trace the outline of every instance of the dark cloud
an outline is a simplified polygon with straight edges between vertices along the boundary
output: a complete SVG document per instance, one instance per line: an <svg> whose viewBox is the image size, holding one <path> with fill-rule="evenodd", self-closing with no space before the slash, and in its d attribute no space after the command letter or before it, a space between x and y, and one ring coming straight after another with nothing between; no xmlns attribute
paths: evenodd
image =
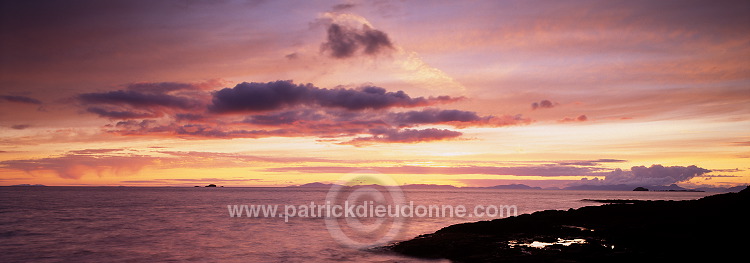
<svg viewBox="0 0 750 263"><path fill-rule="evenodd" d="M188 98L175 96L153 91L149 92L143 92L131 90L118 90L101 93L87 93L79 95L78 97L84 104L102 104L127 105L137 107L147 107L158 106L179 108L186 109L194 108L199 104L196 101Z"/></svg>
<svg viewBox="0 0 750 263"><path fill-rule="evenodd" d="M613 159L599 159L595 160L588 160L574 161L570 161L558 162L558 164L563 165L567 165L586 166L595 166L600 164L601 163L614 163L627 162L627 160Z"/></svg>
<svg viewBox="0 0 750 263"><path fill-rule="evenodd" d="M147 93L164 94L170 92L182 90L199 90L200 88L196 85L188 83L172 82L160 82L156 83L134 83L127 86L127 89L133 91Z"/></svg>
<svg viewBox="0 0 750 263"><path fill-rule="evenodd" d="M156 121L150 120L143 120L139 121L133 120L129 120L125 121L120 121L115 124L115 127L135 127L133 126L142 127L146 127L155 122Z"/></svg>
<svg viewBox="0 0 750 263"><path fill-rule="evenodd" d="M291 81L280 81L264 83L251 82L253 83L244 82L237 85L233 88L225 88L218 91L213 94L212 103L208 108L213 112L219 113L236 112L253 112L273 110L282 108L288 106L307 103L312 97L312 91L318 89L310 84L295 84Z"/></svg>
<svg viewBox="0 0 750 263"><path fill-rule="evenodd" d="M566 117L558 121L559 122L565 123L568 122L584 122L588 120L588 117L585 115L580 115L576 118Z"/></svg>
<svg viewBox="0 0 750 263"><path fill-rule="evenodd" d="M197 121L204 120L205 118L205 116L201 114L187 113L179 113L175 114L175 120L178 121Z"/></svg>
<svg viewBox="0 0 750 263"><path fill-rule="evenodd" d="M166 125L158 124L156 120L145 119L143 120L138 120L130 119L132 120L120 121L113 125L107 125L104 127L110 128L108 132L120 135L136 135L171 136L176 135L176 131L178 124L171 123Z"/></svg>
<svg viewBox="0 0 750 263"><path fill-rule="evenodd" d="M612 163L627 162L627 160L615 159L599 159L592 162L601 163Z"/></svg>
<svg viewBox="0 0 750 263"><path fill-rule="evenodd" d="M410 111L406 112L392 113L390 118L400 126L410 126L416 124L429 124L451 122L474 122L488 119L490 117L480 117L477 113L469 111L455 110L424 109L420 111Z"/></svg>
<svg viewBox="0 0 750 263"><path fill-rule="evenodd" d="M106 125L111 129L107 132L123 135L144 135L173 137L199 139L211 138L220 139L245 138L278 137L306 136L310 135L301 132L293 133L287 130L280 129L272 130L262 130L264 129L253 130L238 128L229 124L211 122L199 123L192 123L189 120L187 124L182 124L174 122L164 123L154 120L130 120L117 122L115 125Z"/></svg>
<svg viewBox="0 0 750 263"><path fill-rule="evenodd" d="M427 141L450 139L463 135L459 132L445 129L429 128L427 129L407 129L399 130L391 129L372 132L375 138L380 141L395 142L403 142L407 143Z"/></svg>
<svg viewBox="0 0 750 263"><path fill-rule="evenodd" d="M344 4L339 4L335 5L332 7L332 11L337 12L348 10L353 8L357 5L350 3L342 3Z"/></svg>
<svg viewBox="0 0 750 263"><path fill-rule="evenodd" d="M712 172L740 172L745 171L745 170L737 168L733 168L735 169L712 169ZM712 176L710 175L703 175L706 176Z"/></svg>
<svg viewBox="0 0 750 263"><path fill-rule="evenodd" d="M387 118L388 121L400 127L408 127L423 124L450 124L457 127L482 126L504 126L524 124L528 124L531 120L518 115L514 116L507 115L498 117L494 116L479 116L476 112L457 110L442 110L429 108L418 111L409 111L389 114Z"/></svg>
<svg viewBox="0 0 750 263"><path fill-rule="evenodd" d="M115 119L138 119L159 117L169 113L204 111L210 94L202 90L208 86L215 85L215 80L198 84L169 82L147 83L130 84L123 90L95 93L86 93L76 96L81 104L87 107L86 111L103 117Z"/></svg>
<svg viewBox="0 0 750 263"><path fill-rule="evenodd" d="M709 175L703 174L705 175L698 175L694 177L708 178L706 179L715 178L729 178L740 177L742 176L734 175ZM717 172L714 170L712 170L712 172Z"/></svg>
<svg viewBox="0 0 750 263"><path fill-rule="evenodd" d="M116 119L133 119L148 118L157 117L158 115L154 113L148 112L137 112L125 110L107 110L102 108L96 107L89 107L85 111L99 115L101 117Z"/></svg>
<svg viewBox="0 0 750 263"><path fill-rule="evenodd" d="M335 23L328 25L327 34L327 41L321 45L322 50L329 52L332 57L342 59L352 57L360 50L367 55L376 55L384 51L390 50L394 48L392 43L387 34L379 30L373 29L369 26L363 24L361 29L349 27Z"/></svg>
<svg viewBox="0 0 750 263"><path fill-rule="evenodd" d="M43 103L39 100L29 97L23 96L3 95L4 96L0 96L0 99L2 99L9 102L21 103L30 104L41 104Z"/></svg>
<svg viewBox="0 0 750 263"><path fill-rule="evenodd" d="M344 143L342 144L361 145L365 145L377 142L398 143L412 143L442 140L453 139L462 135L461 132L444 129L429 128L427 129L404 129L400 130L396 129L370 129L371 137L360 137Z"/></svg>
<svg viewBox="0 0 750 263"><path fill-rule="evenodd" d="M526 120L514 117L509 120L490 116L482 117L473 112L463 111L454 112L428 108L426 117L421 115L421 111L414 111L410 114L405 115L376 111L351 111L343 109L309 108L303 107L295 109L276 111L260 114L252 114L237 122L214 123L208 117L197 121L184 120L188 123L158 124L154 121L144 123L136 121L120 122L115 126L118 133L132 135L141 134L141 135L162 133L166 135L172 134L181 137L238 138L283 137L316 136L322 138L333 138L348 137L366 134L370 136L356 138L344 144L363 145L378 142L421 142L450 139L460 136L461 132L448 130L434 129L421 130L404 128L417 127L424 124L440 124L458 127L518 125L527 123Z"/></svg>
<svg viewBox="0 0 750 263"><path fill-rule="evenodd" d="M303 131L286 129L253 129L239 129L235 128L227 129L207 124L188 124L184 125L180 125L155 126L135 131L137 133L145 131L146 134L151 133L164 133L181 137L192 138L222 138L226 139L239 138L252 138L275 137L286 137L307 136L312 135Z"/></svg>
<svg viewBox="0 0 750 263"><path fill-rule="evenodd" d="M547 100L543 100L539 102L535 102L531 104L532 110L549 108L553 108L555 106L551 101Z"/></svg>
<svg viewBox="0 0 750 263"><path fill-rule="evenodd" d="M604 180L605 184L647 185L667 185L685 181L712 171L710 170L698 167L694 165L685 167L683 166L670 166L666 167L658 164L649 167L641 166L633 166L630 171L625 171L618 169L607 174Z"/></svg>
<svg viewBox="0 0 750 263"><path fill-rule="evenodd" d="M249 123L253 124L262 125L276 126L283 125L298 124L302 122L314 122L322 120L326 118L326 116L313 110L301 110L297 111L287 111L270 114L260 115L255 115L251 116L244 120L245 123Z"/></svg>
<svg viewBox="0 0 750 263"><path fill-rule="evenodd" d="M15 125L12 125L11 127L12 129L21 130L31 127L31 125L25 124L19 124Z"/></svg>
<svg viewBox="0 0 750 263"><path fill-rule="evenodd" d="M108 132L123 135L143 135L176 137L189 139L213 138L217 139L312 136L331 139L347 137L344 144L363 145L375 143L411 143L453 139L463 135L458 131L432 128L415 129L420 126L434 124L448 125L458 128L485 126L494 127L527 124L532 121L519 115L480 116L476 112L430 108L401 112L391 112L392 108L422 107L454 102L464 98L447 96L427 97L412 97L402 91L392 92L380 87L366 86L355 88L319 88L309 84L296 84L290 79L263 83L245 82L213 92L201 85L169 82L132 84L121 90L106 92L80 94L77 98L86 111L106 118L123 120L106 126Z"/></svg>
<svg viewBox="0 0 750 263"><path fill-rule="evenodd" d="M427 106L442 103L447 103L454 102L461 99L448 96L442 96L425 98L423 97L412 98L402 91L392 92L388 92L383 88L371 86L368 86L357 89L347 89L343 88L331 89L318 89L315 96L319 105L326 107L338 107L350 110L379 109L394 107L412 107Z"/></svg>
<svg viewBox="0 0 750 263"><path fill-rule="evenodd" d="M292 53L285 55L285 59L286 58L289 60L293 60L298 59L300 55L298 54L300 53L295 52L293 53Z"/></svg>
<svg viewBox="0 0 750 263"><path fill-rule="evenodd" d="M377 30L372 29L365 25L363 27L362 34L358 36L358 40L364 47L364 53L368 55L375 55L384 50L393 49L393 46L388 36L384 32Z"/></svg>
<svg viewBox="0 0 750 263"><path fill-rule="evenodd" d="M371 86L363 87L356 89L337 88L333 89L318 88L310 84L295 84L291 81L276 81L264 83L250 83L244 82L237 85L233 88L225 88L214 93L211 106L209 104L209 110L216 113L247 112L254 112L267 111L302 105L316 105L326 107L336 107L351 110L378 109L393 107L409 107L426 106L441 103L447 103L462 99L444 96L426 98L422 97L412 98L402 91L388 92L383 88Z"/></svg>
<svg viewBox="0 0 750 263"><path fill-rule="evenodd" d="M71 151L68 153L79 155L86 155L97 154L110 153L115 152L122 151L125 149L119 148L115 148L113 149L91 149L77 150Z"/></svg>

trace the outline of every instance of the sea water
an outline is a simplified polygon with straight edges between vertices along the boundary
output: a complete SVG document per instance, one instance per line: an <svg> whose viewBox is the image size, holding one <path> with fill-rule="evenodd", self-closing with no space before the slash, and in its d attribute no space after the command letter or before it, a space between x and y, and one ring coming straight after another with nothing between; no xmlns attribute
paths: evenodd
<svg viewBox="0 0 750 263"><path fill-rule="evenodd" d="M426 261L376 250L356 248L343 244L332 236L323 217L293 217L285 219L280 217L231 217L227 205L280 205L303 205L312 203L323 204L329 189L325 188L239 188L119 187L0 187L0 262L107 262L118 261L141 262L168 261L221 262L329 262L333 261L382 262L419 262ZM605 191L457 189L405 190L405 200L420 205L463 205L471 211L475 205L516 206L519 214L551 209L567 209L601 204L582 200L588 199L688 200L700 198L712 194L700 192L651 192ZM421 234L431 233L452 224L494 219L494 217L455 217L406 217L394 241L410 239Z"/></svg>

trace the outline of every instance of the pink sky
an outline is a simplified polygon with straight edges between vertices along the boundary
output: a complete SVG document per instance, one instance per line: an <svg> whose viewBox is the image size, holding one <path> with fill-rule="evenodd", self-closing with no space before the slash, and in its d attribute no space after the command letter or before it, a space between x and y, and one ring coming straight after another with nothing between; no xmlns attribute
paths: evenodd
<svg viewBox="0 0 750 263"><path fill-rule="evenodd" d="M583 183L610 184L677 184L688 187L750 184L750 5L745 1L481 1L468 3L451 1L246 1L21 1L2 3L0 37L0 184L186 186L214 183L229 186L278 186L335 181L343 175L365 169L391 175L401 184L450 184L460 186L484 186L513 183L561 187Z"/></svg>

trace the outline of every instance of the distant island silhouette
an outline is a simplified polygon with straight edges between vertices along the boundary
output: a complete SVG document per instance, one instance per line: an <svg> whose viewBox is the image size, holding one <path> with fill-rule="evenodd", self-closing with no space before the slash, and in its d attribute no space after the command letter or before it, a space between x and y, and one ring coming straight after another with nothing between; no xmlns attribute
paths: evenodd
<svg viewBox="0 0 750 263"><path fill-rule="evenodd" d="M709 196L697 200L679 201L653 201L617 202L600 206L589 206L565 211L549 210L489 221L459 224L446 227L432 234L428 234L382 248L407 255L424 258L444 258L459 262L678 262L718 262L725 260L744 258L746 245L740 240L747 236L747 223L750 219L746 209L750 201L750 186L737 193L728 193Z"/></svg>
<svg viewBox="0 0 750 263"><path fill-rule="evenodd" d="M598 190L621 191L632 191L638 188L645 189L649 191L702 192L738 192L745 188L745 186L739 186L726 188L722 187L702 187L691 189L681 187L675 184L665 186L655 185L644 186L619 184L615 185L578 185L562 188L546 188L529 186L524 184L511 184L482 187L459 187L451 185L425 184L408 184L399 186L404 189L491 189L544 190ZM328 188L337 184L316 182L306 184L287 186L288 187Z"/></svg>
<svg viewBox="0 0 750 263"><path fill-rule="evenodd" d="M424 184L423 184L408 184L399 186L404 189L532 189L541 190L541 187L532 187L527 185L521 184L498 185L494 186L486 187L459 187L451 185ZM289 186L287 187L308 187L312 188L317 187L330 187L336 185L327 183L314 182L301 185Z"/></svg>

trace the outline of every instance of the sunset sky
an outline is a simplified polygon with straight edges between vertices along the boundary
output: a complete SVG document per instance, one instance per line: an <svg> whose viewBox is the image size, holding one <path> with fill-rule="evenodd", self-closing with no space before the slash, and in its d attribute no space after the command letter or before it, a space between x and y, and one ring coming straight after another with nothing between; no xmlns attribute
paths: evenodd
<svg viewBox="0 0 750 263"><path fill-rule="evenodd" d="M545 187L562 187L580 184L627 185L734 186L750 183L750 1L175 1L1 1L0 16L0 185L30 184L63 185L189 186L213 183L226 186L282 186L334 181L349 173L366 170L392 175L399 184L448 184L458 186L487 186L517 183Z"/></svg>

